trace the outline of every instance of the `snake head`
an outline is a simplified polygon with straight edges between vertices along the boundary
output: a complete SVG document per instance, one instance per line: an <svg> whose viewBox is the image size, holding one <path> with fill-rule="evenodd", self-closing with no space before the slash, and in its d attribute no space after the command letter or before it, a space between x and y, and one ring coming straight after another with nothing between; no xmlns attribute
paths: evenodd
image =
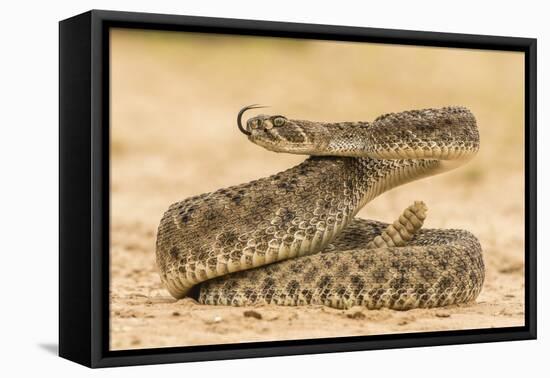
<svg viewBox="0 0 550 378"><path fill-rule="evenodd" d="M240 111L237 121L240 131L249 137L250 141L271 151L298 154L317 154L322 151L327 139L320 136L325 134L322 123L302 120L292 120L282 115L267 115L261 114L248 119L245 126L243 127L241 118L245 110L261 107L256 105L252 105L244 108Z"/></svg>
<svg viewBox="0 0 550 378"><path fill-rule="evenodd" d="M299 120L292 120L280 115L259 115L252 118L247 121L247 128L250 132L249 139L250 141L271 151L298 154L314 155L324 150L326 138L320 138L321 132L320 125L314 122Z"/></svg>

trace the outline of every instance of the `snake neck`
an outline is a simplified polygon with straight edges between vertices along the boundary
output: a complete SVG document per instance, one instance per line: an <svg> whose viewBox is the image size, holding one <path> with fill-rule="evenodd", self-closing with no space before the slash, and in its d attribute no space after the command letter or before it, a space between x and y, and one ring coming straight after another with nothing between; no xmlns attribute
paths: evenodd
<svg viewBox="0 0 550 378"><path fill-rule="evenodd" d="M397 159L387 160L371 158L331 157L311 157L303 164L315 164L327 175L333 175L344 178L342 185L344 189L333 194L341 196L352 205L349 209L351 214L350 220L365 205L379 195L391 189L409 182L434 175L445 171L449 168L444 161L433 159Z"/></svg>

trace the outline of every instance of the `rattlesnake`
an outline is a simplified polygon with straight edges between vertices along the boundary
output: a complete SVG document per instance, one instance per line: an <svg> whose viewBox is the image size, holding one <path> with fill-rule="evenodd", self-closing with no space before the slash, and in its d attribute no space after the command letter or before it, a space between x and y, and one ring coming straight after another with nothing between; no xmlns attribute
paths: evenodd
<svg viewBox="0 0 550 378"><path fill-rule="evenodd" d="M283 116L260 115L249 119L244 127L241 120L244 111L257 106L247 106L240 111L237 119L239 128L252 142L271 151L310 155L304 162L283 172L247 183L192 197L171 205L162 218L158 231L156 256L162 282L174 298L192 296L204 304L227 305L245 305L264 304L297 305L315 304L343 308L359 305L372 309L384 307L401 310L422 307L432 307L472 301L477 297L483 285L484 269L480 244L474 235L464 230L420 229L427 209L423 202L414 202L392 225L355 218L358 211L376 196L398 185L451 169L470 159L479 150L479 134L474 116L468 109L461 107L417 110L383 115L372 122L352 122L330 123L288 119Z"/></svg>

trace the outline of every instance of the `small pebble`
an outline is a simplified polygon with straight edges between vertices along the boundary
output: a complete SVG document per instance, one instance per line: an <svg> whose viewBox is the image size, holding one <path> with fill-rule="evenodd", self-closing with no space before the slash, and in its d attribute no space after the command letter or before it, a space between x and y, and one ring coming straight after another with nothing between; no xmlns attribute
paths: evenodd
<svg viewBox="0 0 550 378"><path fill-rule="evenodd" d="M441 318L449 318L450 316L450 314L446 313L436 313L435 316Z"/></svg>
<svg viewBox="0 0 550 378"><path fill-rule="evenodd" d="M243 313L244 317L251 317L257 319L262 319L262 315L259 313L253 310L248 310Z"/></svg>
<svg viewBox="0 0 550 378"><path fill-rule="evenodd" d="M129 293L129 298L148 298L148 296L140 293L131 293L130 295Z"/></svg>
<svg viewBox="0 0 550 378"><path fill-rule="evenodd" d="M351 313L347 314L347 317L351 319L362 319L366 318L365 314L363 312L358 311Z"/></svg>
<svg viewBox="0 0 550 378"><path fill-rule="evenodd" d="M179 312L175 311L172 313L172 316L176 316L176 317L181 315Z"/></svg>
<svg viewBox="0 0 550 378"><path fill-rule="evenodd" d="M210 324L208 325L219 323L222 321L222 317L220 316L214 316L213 318L203 319L203 322L206 324Z"/></svg>

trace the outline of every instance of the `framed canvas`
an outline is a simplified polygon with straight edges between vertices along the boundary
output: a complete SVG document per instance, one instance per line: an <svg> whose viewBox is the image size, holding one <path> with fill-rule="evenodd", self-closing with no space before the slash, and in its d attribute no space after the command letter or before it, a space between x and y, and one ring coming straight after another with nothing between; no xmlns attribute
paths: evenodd
<svg viewBox="0 0 550 378"><path fill-rule="evenodd" d="M177 362L532 339L536 336L536 39L104 11L94 10L60 22L60 186L59 355L90 367Z"/></svg>

